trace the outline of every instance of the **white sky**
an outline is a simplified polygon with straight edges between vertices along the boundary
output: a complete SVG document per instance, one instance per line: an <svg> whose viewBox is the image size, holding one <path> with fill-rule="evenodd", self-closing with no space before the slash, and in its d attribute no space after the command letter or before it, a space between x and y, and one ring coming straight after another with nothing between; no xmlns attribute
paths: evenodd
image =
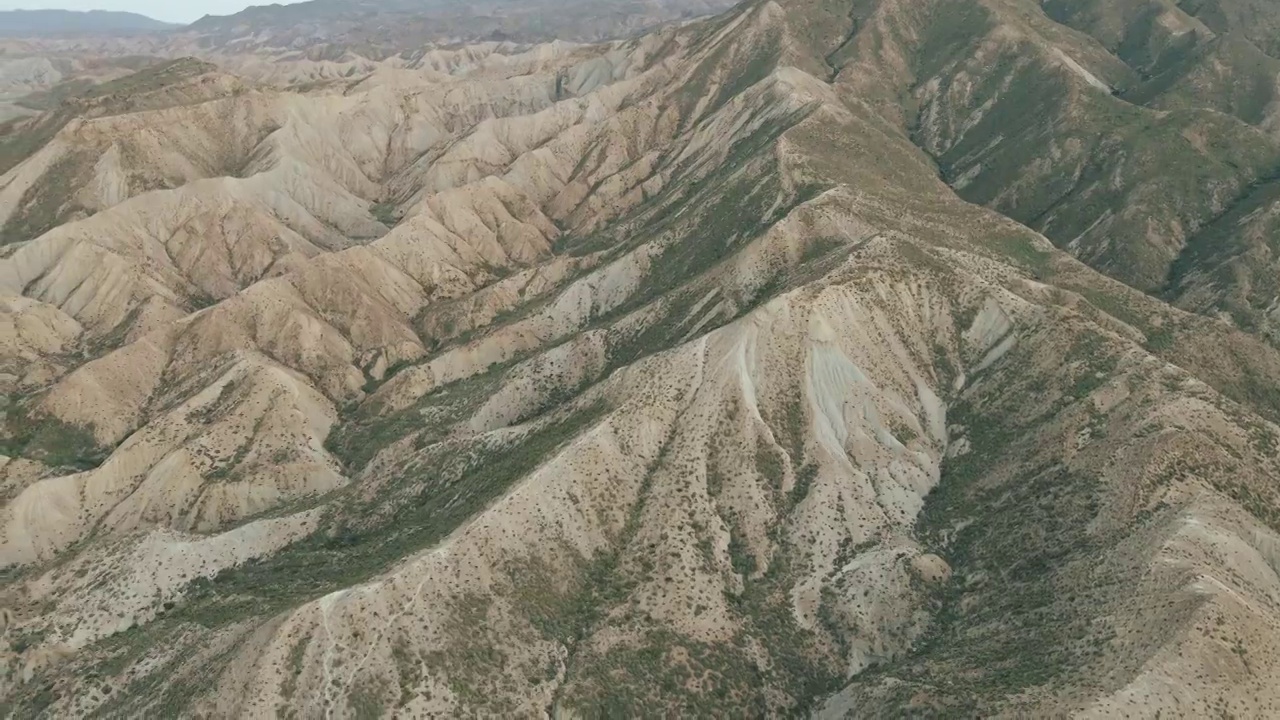
<svg viewBox="0 0 1280 720"><path fill-rule="evenodd" d="M272 3L289 4L300 0L16 0L0 0L0 10L30 9L101 10L126 11L138 13L160 20L171 22L191 22L207 14L222 15L231 14L251 5L263 5Z"/></svg>

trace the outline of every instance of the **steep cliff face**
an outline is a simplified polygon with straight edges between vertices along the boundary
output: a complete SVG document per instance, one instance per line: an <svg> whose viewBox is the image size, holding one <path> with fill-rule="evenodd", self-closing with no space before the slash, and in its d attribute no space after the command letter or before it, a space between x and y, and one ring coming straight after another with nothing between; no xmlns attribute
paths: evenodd
<svg viewBox="0 0 1280 720"><path fill-rule="evenodd" d="M1263 282L1277 145L1267 115L1240 104L1256 79L1214 59L1228 42L1270 57L1225 9L1012 0L769 0L608 45L473 46L369 62L354 77L287 89L196 62L153 67L23 127L48 129L0 180L5 462L0 467L6 700L23 715L227 717L821 715L1271 714L1276 700L1280 535L1280 357L1266 329L1276 307ZM1185 25L1198 33L1174 58L1165 50Z"/></svg>

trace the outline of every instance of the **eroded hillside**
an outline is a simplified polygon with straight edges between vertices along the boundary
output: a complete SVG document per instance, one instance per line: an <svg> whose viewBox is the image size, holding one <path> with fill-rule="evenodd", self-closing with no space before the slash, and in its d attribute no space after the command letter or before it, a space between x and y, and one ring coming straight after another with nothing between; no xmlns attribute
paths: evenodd
<svg viewBox="0 0 1280 720"><path fill-rule="evenodd" d="M287 89L235 63L155 65L23 125L44 133L0 180L4 423L0 560L5 565L3 696L15 717L853 716L1268 715L1276 713L1280 625L1280 359L1267 325L1277 302L1263 283L1277 162L1272 108L1250 106L1260 75L1239 75L1214 54L1273 58L1255 32L1266 5L1004 1L752 0L722 15L607 44L475 45L362 62L358 71Z"/></svg>

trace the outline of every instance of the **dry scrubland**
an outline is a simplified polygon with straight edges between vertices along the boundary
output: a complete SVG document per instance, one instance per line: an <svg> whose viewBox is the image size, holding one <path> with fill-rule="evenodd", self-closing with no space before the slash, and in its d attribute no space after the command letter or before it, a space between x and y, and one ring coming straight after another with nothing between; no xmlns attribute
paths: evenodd
<svg viewBox="0 0 1280 720"><path fill-rule="evenodd" d="M164 61L95 82L6 127L0 142L0 383L5 394L0 523L4 640L0 694L13 717L308 717L895 716L1267 717L1280 713L1280 392L1274 228L1279 209L1275 13L1266 3L1054 0L768 0L607 44L480 42L384 56L220 46L214 58Z"/></svg>

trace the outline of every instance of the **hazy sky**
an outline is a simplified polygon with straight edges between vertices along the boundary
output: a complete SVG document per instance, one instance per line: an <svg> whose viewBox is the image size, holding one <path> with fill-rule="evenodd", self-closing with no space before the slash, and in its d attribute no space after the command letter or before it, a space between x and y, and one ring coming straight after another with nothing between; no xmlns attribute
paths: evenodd
<svg viewBox="0 0 1280 720"><path fill-rule="evenodd" d="M251 5L262 5L275 3L286 4L300 0L0 0L0 10L27 9L106 10L128 11L143 14L159 20L174 22L191 22L207 14L223 15L233 13Z"/></svg>

